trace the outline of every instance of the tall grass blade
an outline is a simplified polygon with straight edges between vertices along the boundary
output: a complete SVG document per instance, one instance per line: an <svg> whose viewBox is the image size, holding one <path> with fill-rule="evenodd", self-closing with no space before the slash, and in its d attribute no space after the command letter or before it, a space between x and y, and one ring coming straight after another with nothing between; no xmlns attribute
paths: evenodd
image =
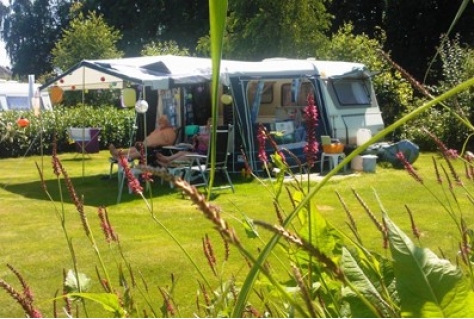
<svg viewBox="0 0 474 319"><path fill-rule="evenodd" d="M222 49L228 4L228 0L209 0L211 50L212 66L212 128L213 132L211 135L212 140L210 141L212 145L216 145L216 136L215 132L217 128L218 98L220 73L220 64L222 56ZM210 198L211 190L213 186L215 174L216 151L214 146L211 156L211 168L208 193L208 199Z"/></svg>

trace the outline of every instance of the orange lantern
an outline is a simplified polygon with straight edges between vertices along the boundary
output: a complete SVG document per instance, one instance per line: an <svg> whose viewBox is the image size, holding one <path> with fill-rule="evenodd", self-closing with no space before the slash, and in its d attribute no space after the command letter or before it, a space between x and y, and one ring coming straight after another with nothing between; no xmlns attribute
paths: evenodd
<svg viewBox="0 0 474 319"><path fill-rule="evenodd" d="M55 104L62 102L63 98L63 91L60 87L56 86L55 86L51 88L49 92L52 103Z"/></svg>
<svg viewBox="0 0 474 319"><path fill-rule="evenodd" d="M20 117L17 121L16 123L21 127L24 128L28 126L30 122L29 120L23 117Z"/></svg>

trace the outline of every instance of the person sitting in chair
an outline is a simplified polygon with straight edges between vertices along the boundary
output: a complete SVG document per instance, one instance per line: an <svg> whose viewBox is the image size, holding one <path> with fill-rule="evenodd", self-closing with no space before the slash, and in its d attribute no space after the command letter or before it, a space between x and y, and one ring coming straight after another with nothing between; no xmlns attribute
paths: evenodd
<svg viewBox="0 0 474 319"><path fill-rule="evenodd" d="M176 137L176 133L174 129L170 124L168 119L166 115L161 115L158 120L158 127L147 136L143 142L144 145L148 148L154 148L158 147L163 146L173 145L175 141ZM127 154L129 159L135 159L140 157L140 152L137 148L133 147L129 149L125 149L121 150L123 154ZM115 158L117 158L119 154L119 150L112 144L110 144L109 149L111 155Z"/></svg>
<svg viewBox="0 0 474 319"><path fill-rule="evenodd" d="M200 135L194 135L192 138L193 144L190 145L191 151L180 151L172 155L168 156L158 153L157 156L157 163L163 167L167 167L170 163L174 161L187 160L185 156L193 154L203 155L207 155L210 136L210 128L212 119L210 117L204 130L198 134Z"/></svg>

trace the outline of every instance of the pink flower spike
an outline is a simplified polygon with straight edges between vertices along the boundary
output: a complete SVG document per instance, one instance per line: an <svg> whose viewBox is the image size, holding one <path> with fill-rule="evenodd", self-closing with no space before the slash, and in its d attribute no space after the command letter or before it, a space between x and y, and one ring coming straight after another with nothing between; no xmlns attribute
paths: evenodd
<svg viewBox="0 0 474 319"><path fill-rule="evenodd" d="M307 161L309 168L313 167L316 160L319 145L318 144L316 138L316 128L318 124L318 114L316 106L314 102L314 97L311 93L308 96L308 104L304 110L306 124L307 136L307 143L303 150L303 151L306 156Z"/></svg>
<svg viewBox="0 0 474 319"><path fill-rule="evenodd" d="M261 124L260 123L257 135L258 147L258 158L264 163L268 163L268 159L265 148L266 140L267 139L265 127Z"/></svg>
<svg viewBox="0 0 474 319"><path fill-rule="evenodd" d="M396 158L400 160L403 164L407 172L417 181L422 184L423 184L423 180L420 175L416 172L412 165L408 162L403 152L400 151L396 153Z"/></svg>
<svg viewBox="0 0 474 319"><path fill-rule="evenodd" d="M119 151L119 157L118 159L126 177L128 182L128 187L136 194L141 194L143 193L143 189L140 184L140 183L131 171L130 167L129 166L128 161L125 157L121 151Z"/></svg>

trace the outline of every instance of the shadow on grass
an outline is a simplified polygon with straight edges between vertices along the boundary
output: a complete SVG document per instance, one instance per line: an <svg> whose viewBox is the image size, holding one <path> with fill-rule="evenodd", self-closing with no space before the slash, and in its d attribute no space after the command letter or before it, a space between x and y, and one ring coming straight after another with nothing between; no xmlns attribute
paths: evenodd
<svg viewBox="0 0 474 319"><path fill-rule="evenodd" d="M100 174L96 175L70 177L78 197L84 196L84 204L87 206L109 206L117 204L119 185L116 173L109 180L109 175ZM48 197L43 189L40 180L22 183L0 183L0 187L9 192L28 198L49 201ZM155 177L154 183L150 183L153 198L166 195L171 195L175 194L177 199L185 199L178 189L169 187L168 181L161 183L161 179ZM48 191L55 202L61 202L58 183L56 179L44 180ZM217 173L215 183L216 189L212 191L211 200L214 200L223 195L232 195L231 189L217 189L224 184L222 179ZM129 193L126 179L123 185L122 195L120 202L125 203L137 200L141 200L141 196ZM64 202L67 203L72 203L70 196L63 178L60 179ZM233 175L232 179L234 186L243 183L247 183L250 181L239 177L239 175ZM143 184L145 197L148 198L150 194ZM202 192L206 191L202 188L198 188Z"/></svg>
<svg viewBox="0 0 474 319"><path fill-rule="evenodd" d="M109 206L117 204L119 185L117 177L114 174L110 180L107 175L91 175L82 177L72 177L71 180L76 192L77 196L84 197L84 204L88 206ZM13 184L0 183L0 187L9 192L28 198L49 201L48 197L43 189L39 180L37 181ZM160 179L156 179L151 185L153 197L162 195L175 194L179 195L178 191L169 187L167 183L161 184ZM61 202L58 183L56 179L45 180L47 190L55 202ZM134 194L129 194L127 183L125 180L120 203L130 202L136 200L141 200L141 196ZM68 192L64 179L60 180L64 203L73 203ZM148 197L148 191L144 190L145 196Z"/></svg>

